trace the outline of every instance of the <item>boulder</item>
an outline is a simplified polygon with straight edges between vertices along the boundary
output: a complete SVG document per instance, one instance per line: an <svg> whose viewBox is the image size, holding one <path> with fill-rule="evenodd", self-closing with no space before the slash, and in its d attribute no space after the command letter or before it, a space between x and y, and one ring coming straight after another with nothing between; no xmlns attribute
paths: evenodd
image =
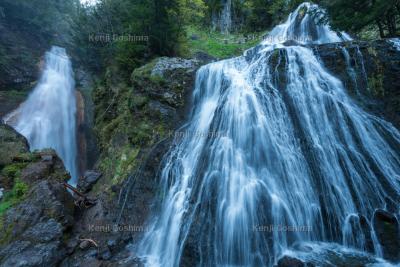
<svg viewBox="0 0 400 267"><path fill-rule="evenodd" d="M40 180L49 175L50 171L51 171L52 163L49 161L42 161L38 162L30 163L27 167L22 170L21 177L20 177L23 182L29 183L33 183Z"/></svg>
<svg viewBox="0 0 400 267"><path fill-rule="evenodd" d="M295 258L288 256L284 256L278 260L278 267L306 267L306 264L302 261L296 258Z"/></svg>
<svg viewBox="0 0 400 267"><path fill-rule="evenodd" d="M393 214L383 210L377 210L374 215L373 221L373 225L379 242L382 248L383 252L383 257L391 261L396 262L400 261L400 238L399 223L397 219Z"/></svg>
<svg viewBox="0 0 400 267"><path fill-rule="evenodd" d="M29 151L29 147L27 142L25 138L9 126L4 124L0 124L0 169L5 166L11 163L14 157L22 153L25 153Z"/></svg>
<svg viewBox="0 0 400 267"><path fill-rule="evenodd" d="M63 228L61 224L53 219L49 219L48 221L42 222L39 223L31 227L24 232L22 236L23 239L31 242L34 243L34 242L39 243L44 243L56 240L58 240L62 238L63 232Z"/></svg>
<svg viewBox="0 0 400 267"><path fill-rule="evenodd" d="M72 227L74 220L74 200L72 196L65 188L62 183L66 177L66 171L61 161L53 151L49 150L35 153L26 158L28 162L21 164L22 169L16 174L20 185L24 184L28 190L21 199L16 199L12 207L5 211L0 218L0 266L56 266L65 256L67 252L64 242L66 233Z"/></svg>
<svg viewBox="0 0 400 267"><path fill-rule="evenodd" d="M102 175L101 173L91 170L89 170L84 173L84 175L78 181L77 189L84 193L90 191L95 183L97 182Z"/></svg>
<svg viewBox="0 0 400 267"><path fill-rule="evenodd" d="M60 248L60 242L42 243L34 244L27 242L20 246L21 241L17 241L17 244L14 243L9 245L10 246L5 249L9 249L7 256L0 266L7 267L26 267L49 266L57 266L57 264L63 256L63 252Z"/></svg>
<svg viewBox="0 0 400 267"><path fill-rule="evenodd" d="M180 58L160 57L156 62L151 72L151 76L160 76L164 78L167 78L168 73L175 72L178 70L192 71L193 70L197 67L199 63L195 60L192 60Z"/></svg>

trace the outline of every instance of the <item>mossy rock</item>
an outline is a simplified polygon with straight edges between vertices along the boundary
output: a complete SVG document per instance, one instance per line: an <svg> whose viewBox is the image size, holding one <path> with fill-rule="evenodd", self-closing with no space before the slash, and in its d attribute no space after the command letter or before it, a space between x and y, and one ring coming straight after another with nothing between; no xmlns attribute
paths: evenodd
<svg viewBox="0 0 400 267"><path fill-rule="evenodd" d="M0 216L4 214L8 209L24 200L25 197L28 190L28 185L25 183L18 180L17 179L14 183L12 190L6 193L3 198L0 202Z"/></svg>
<svg viewBox="0 0 400 267"><path fill-rule="evenodd" d="M1 123L0 128L0 169L9 164L13 162L13 158L21 154L27 153L29 150L28 144L25 138L9 126Z"/></svg>

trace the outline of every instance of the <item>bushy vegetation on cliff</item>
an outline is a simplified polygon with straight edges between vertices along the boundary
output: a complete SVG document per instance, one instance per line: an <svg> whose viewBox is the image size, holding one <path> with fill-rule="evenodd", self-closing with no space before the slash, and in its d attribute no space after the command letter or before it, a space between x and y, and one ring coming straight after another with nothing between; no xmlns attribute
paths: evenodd
<svg viewBox="0 0 400 267"><path fill-rule="evenodd" d="M333 1L329 0L322 0L321 3L327 10L329 15L328 19L330 20L333 27L339 29L349 31L355 33L359 32L367 28L377 30L381 38L400 36L400 0L355 0L351 1L345 0L337 0Z"/></svg>

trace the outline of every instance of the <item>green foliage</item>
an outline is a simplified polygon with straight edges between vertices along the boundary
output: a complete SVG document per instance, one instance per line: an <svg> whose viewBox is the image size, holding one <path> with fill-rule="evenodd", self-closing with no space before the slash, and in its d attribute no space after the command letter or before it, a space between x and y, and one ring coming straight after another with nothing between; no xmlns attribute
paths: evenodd
<svg viewBox="0 0 400 267"><path fill-rule="evenodd" d="M25 166L26 168L27 163L16 163L8 165L7 166L3 168L1 172L2 174L3 175L9 179L15 179L19 177L21 171Z"/></svg>
<svg viewBox="0 0 400 267"><path fill-rule="evenodd" d="M183 0L179 1L179 6L180 12L182 15L185 25L202 25L204 24L207 11L207 8L206 3L202 0Z"/></svg>
<svg viewBox="0 0 400 267"><path fill-rule="evenodd" d="M327 0L322 0L321 3L327 10L333 27L339 29L356 33L369 26L374 25L381 37L390 37L399 36L400 33L398 29L400 22L400 2L397 0L356 0L352 1L344 0L337 0L333 1Z"/></svg>
<svg viewBox="0 0 400 267"><path fill-rule="evenodd" d="M240 34L230 34L228 35L213 31L208 31L201 29L193 27L189 27L187 30L188 42L188 48L189 54L186 56L190 56L199 51L204 52L208 54L217 58L227 58L235 56L241 55L245 50L254 46L261 41L263 33L255 33L246 35Z"/></svg>
<svg viewBox="0 0 400 267"><path fill-rule="evenodd" d="M53 39L55 34L61 30L65 30L67 27L66 23L72 19L72 15L79 2L78 0L2 0L0 6L4 9L3 11L6 23L10 23L14 22L18 24L9 26L13 27L17 26L19 30L28 31L37 35L38 36L47 38L49 40Z"/></svg>
<svg viewBox="0 0 400 267"><path fill-rule="evenodd" d="M88 66L94 70L99 71L103 71L111 64L117 65L122 74L129 75L137 67L143 64L153 57L160 55L166 55L170 56L178 53L180 44L183 42L182 36L183 32L184 19L181 15L181 2L176 0L153 0L149 1L143 0L134 1L126 0L101 0L97 5L79 9L77 19L74 25L74 38L76 46L76 52L81 60Z"/></svg>
<svg viewBox="0 0 400 267"><path fill-rule="evenodd" d="M24 198L28 190L28 185L18 180L16 180L13 187L11 191L6 193L5 194L3 198L0 202L0 216L11 207L21 202Z"/></svg>

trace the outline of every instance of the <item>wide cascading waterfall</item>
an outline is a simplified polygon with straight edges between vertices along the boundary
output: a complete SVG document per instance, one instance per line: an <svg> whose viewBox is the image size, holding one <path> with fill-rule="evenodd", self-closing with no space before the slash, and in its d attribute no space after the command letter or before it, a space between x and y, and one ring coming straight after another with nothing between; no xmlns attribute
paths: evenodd
<svg viewBox="0 0 400 267"><path fill-rule="evenodd" d="M33 90L26 101L15 111L6 117L5 121L15 128L17 131L27 138L31 150L50 148L54 149L60 157L64 163L71 176L70 183L75 184L78 178L77 159L76 118L76 105L75 86L71 62L64 48L54 46L45 56L45 65L43 73L38 84Z"/></svg>
<svg viewBox="0 0 400 267"><path fill-rule="evenodd" d="M385 209L388 204L400 202L400 133L389 123L362 110L348 96L342 82L327 71L308 45L349 40L346 34L332 32L327 25L318 25L308 11L319 8L315 5L304 3L293 12L285 23L276 27L259 46L247 51L244 56L213 63L202 67L197 74L193 108L189 122L178 131L186 133L177 137L174 146L166 157L161 176L163 195L158 211L151 220L149 230L137 246L136 253L144 259L147 266L180 266L184 257L193 257L185 266L273 266L283 254L295 255L300 258L305 258L323 266L323 255L336 250L335 258L348 252L366 258L372 263L383 264L381 250L371 223L376 208ZM375 258L367 254L367 239L372 241ZM311 250L318 256L307 256Z"/></svg>

